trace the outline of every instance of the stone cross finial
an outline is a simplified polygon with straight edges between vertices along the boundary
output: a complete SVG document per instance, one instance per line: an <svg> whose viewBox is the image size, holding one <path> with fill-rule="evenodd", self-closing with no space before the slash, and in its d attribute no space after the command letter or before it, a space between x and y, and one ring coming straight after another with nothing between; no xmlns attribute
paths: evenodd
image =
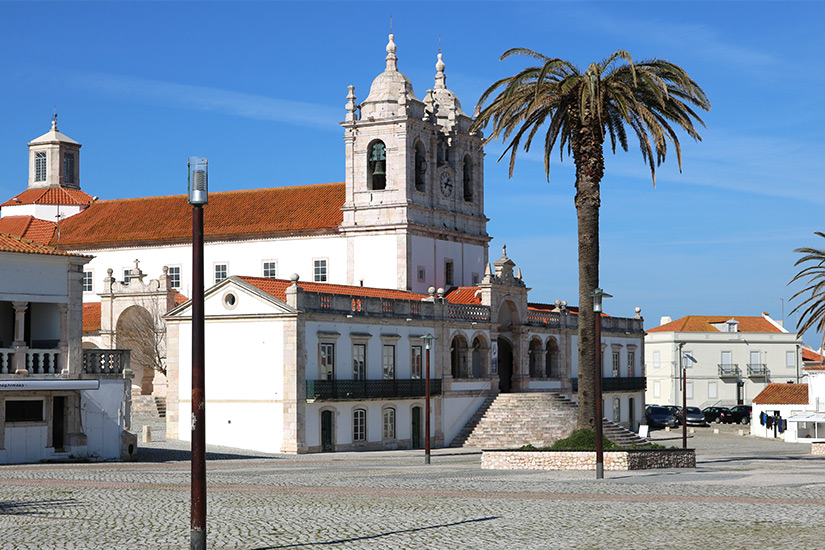
<svg viewBox="0 0 825 550"><path fill-rule="evenodd" d="M443 61L443 54L439 52L437 55L438 60L436 64L436 68L437 72L435 76L435 89L446 89L446 77L444 71L445 67L445 63Z"/></svg>
<svg viewBox="0 0 825 550"><path fill-rule="evenodd" d="M506 258L507 258L506 244L504 244L503 246L502 244L503 253L503 257Z"/></svg>
<svg viewBox="0 0 825 550"><path fill-rule="evenodd" d="M393 71L397 71L397 57L395 54L397 47L394 41L394 36L391 32L389 35L389 41L386 48L387 53L386 60L386 67L385 72Z"/></svg>

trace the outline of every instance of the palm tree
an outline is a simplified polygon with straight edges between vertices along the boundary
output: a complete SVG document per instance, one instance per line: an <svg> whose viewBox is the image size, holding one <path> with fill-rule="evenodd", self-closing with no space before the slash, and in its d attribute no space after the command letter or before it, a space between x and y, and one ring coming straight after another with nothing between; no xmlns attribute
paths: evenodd
<svg viewBox="0 0 825 550"><path fill-rule="evenodd" d="M474 130L493 126L485 143L499 138L508 143L499 160L510 152L509 174L512 178L519 144L527 152L540 128L547 126L543 141L545 172L549 182L550 156L558 143L559 157L572 156L576 167L576 188L575 203L578 223L579 303L579 345L578 428L593 429L595 425L595 331L591 292L599 286L599 227L600 183L604 173L604 143L608 135L614 154L617 142L625 152L628 147L628 129L638 137L643 160L649 165L655 187L655 170L665 159L669 142L673 145L681 171L681 148L675 129L680 128L697 141L702 141L693 123L704 124L692 107L709 110L710 104L704 92L681 67L667 61L655 59L634 63L627 51L617 51L599 63L593 63L583 72L568 61L547 57L530 49L516 48L504 52L501 60L518 55L539 59L541 66L525 68L513 76L499 80L484 92L478 103L479 114L474 124ZM498 89L497 94L487 106L482 107Z"/></svg>
<svg viewBox="0 0 825 550"><path fill-rule="evenodd" d="M820 347L825 346L825 250L808 247L794 249L794 252L804 255L796 261L794 266L806 265L793 278L788 285L803 279L807 279L808 286L794 294L791 298L792 300L809 295L792 310L791 314L798 312L800 313L797 323L797 330L801 335L814 326L818 333L823 333L823 338ZM816 235L825 238L825 233L816 231Z"/></svg>

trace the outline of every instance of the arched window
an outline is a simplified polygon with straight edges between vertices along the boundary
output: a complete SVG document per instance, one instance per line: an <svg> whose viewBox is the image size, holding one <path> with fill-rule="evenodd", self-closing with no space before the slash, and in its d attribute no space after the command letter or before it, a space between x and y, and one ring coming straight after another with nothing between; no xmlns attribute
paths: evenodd
<svg viewBox="0 0 825 550"><path fill-rule="evenodd" d="M545 365L545 376L548 378L560 378L559 365L559 348L555 338L551 337L548 341L546 346Z"/></svg>
<svg viewBox="0 0 825 550"><path fill-rule="evenodd" d="M473 165L471 157L469 155L464 157L463 168L463 197L466 202L473 202Z"/></svg>
<svg viewBox="0 0 825 550"><path fill-rule="evenodd" d="M480 339L476 337L473 342L472 349L472 363L471 376L474 378L481 378L483 375L483 345Z"/></svg>
<svg viewBox="0 0 825 550"><path fill-rule="evenodd" d="M366 409L355 409L353 412L353 442L366 441Z"/></svg>
<svg viewBox="0 0 825 550"><path fill-rule="evenodd" d="M426 191L426 174L427 170L426 151L420 142L415 145L414 171L415 169L415 189L422 192Z"/></svg>
<svg viewBox="0 0 825 550"><path fill-rule="evenodd" d="M394 408L386 408L383 412L383 439L396 439L396 412Z"/></svg>
<svg viewBox="0 0 825 550"><path fill-rule="evenodd" d="M453 339L451 349L451 373L454 378L468 378L468 347L466 339L463 336L459 335Z"/></svg>
<svg viewBox="0 0 825 550"><path fill-rule="evenodd" d="M544 373L541 368L541 361L542 347L539 340L534 339L530 342L529 349L529 376L532 378L539 378L543 377Z"/></svg>
<svg viewBox="0 0 825 550"><path fill-rule="evenodd" d="M385 145L382 141L376 140L369 145L368 152L368 175L369 189L374 190L382 190L386 188L386 154Z"/></svg>

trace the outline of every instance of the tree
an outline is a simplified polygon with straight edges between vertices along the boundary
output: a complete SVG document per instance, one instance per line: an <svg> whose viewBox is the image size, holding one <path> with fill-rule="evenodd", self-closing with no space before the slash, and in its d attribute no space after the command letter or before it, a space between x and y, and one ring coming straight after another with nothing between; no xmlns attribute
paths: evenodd
<svg viewBox="0 0 825 550"><path fill-rule="evenodd" d="M542 65L523 69L513 76L498 80L484 92L478 103L480 112L473 126L476 130L491 125L493 130L484 143L500 138L508 143L499 160L510 152L509 174L512 178L519 144L527 152L540 129L546 126L543 143L545 172L549 182L550 156L558 144L559 157L572 156L576 167L576 186L575 205L577 210L579 281L579 343L578 428L591 430L595 425L595 320L590 293L599 286L599 225L600 185L604 172L604 142L608 135L614 154L617 142L625 152L628 148L628 129L637 136L644 161L649 165L654 186L656 169L665 159L669 142L673 145L681 172L681 150L676 129L681 128L697 141L702 141L693 121L705 126L693 107L709 110L710 104L704 92L682 68L667 61L655 59L634 63L626 51L618 51L598 63L591 63L584 73L569 62L556 58L550 58L529 49L518 48L505 51L501 59L519 55L538 59ZM498 89L497 94L487 106L482 107Z"/></svg>
<svg viewBox="0 0 825 550"><path fill-rule="evenodd" d="M791 314L799 312L799 317L797 323L797 330L801 335L811 328L815 328L818 333L823 333L823 337L820 343L820 349L825 343L825 250L808 247L801 247L793 251L803 255L795 262L794 267L805 265L793 278L788 285L801 280L806 280L808 286L797 292L791 297L791 301L808 296L792 310ZM825 238L825 233L816 231L816 235Z"/></svg>

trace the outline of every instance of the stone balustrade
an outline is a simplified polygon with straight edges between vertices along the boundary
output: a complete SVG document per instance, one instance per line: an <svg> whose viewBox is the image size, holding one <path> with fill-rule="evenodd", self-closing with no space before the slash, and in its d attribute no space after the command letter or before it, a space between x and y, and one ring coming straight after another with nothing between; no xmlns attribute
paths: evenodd
<svg viewBox="0 0 825 550"><path fill-rule="evenodd" d="M15 350L11 348L0 348L0 374L6 374L13 373L14 369L13 365L13 361Z"/></svg>
<svg viewBox="0 0 825 550"><path fill-rule="evenodd" d="M83 349L83 357L82 372L87 375L122 375L125 370L129 369L130 365L130 350L126 349Z"/></svg>
<svg viewBox="0 0 825 550"><path fill-rule="evenodd" d="M486 306L463 304L448 304L448 318L455 320L484 321L490 321L490 308Z"/></svg>
<svg viewBox="0 0 825 550"><path fill-rule="evenodd" d="M58 365L58 359L61 351L57 349L45 349L25 348L17 350L13 348L0 348L0 374L16 374L18 369L15 366L14 358L16 353L20 353L24 354L23 367L27 374L34 375L60 374L60 369Z"/></svg>
<svg viewBox="0 0 825 550"><path fill-rule="evenodd" d="M596 453L592 451L548 451L486 450L482 453L482 469L548 470L596 470ZM691 449L653 449L649 450L618 450L604 451L604 471L614 471L671 468L694 468L696 464L695 451Z"/></svg>

